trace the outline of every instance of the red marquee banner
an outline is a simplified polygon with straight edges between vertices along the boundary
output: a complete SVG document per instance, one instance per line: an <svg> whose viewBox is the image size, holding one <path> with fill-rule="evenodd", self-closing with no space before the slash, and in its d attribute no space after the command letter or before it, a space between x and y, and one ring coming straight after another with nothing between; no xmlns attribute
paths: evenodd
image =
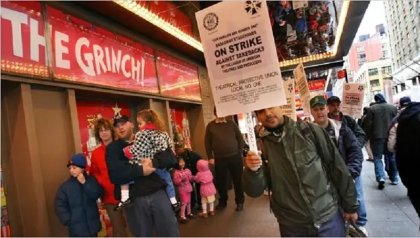
<svg viewBox="0 0 420 238"><path fill-rule="evenodd" d="M179 60L161 52L157 52L157 66L159 74L159 77L161 92L164 95L181 98L194 100L201 101L200 86L198 78L198 71L197 67Z"/></svg>
<svg viewBox="0 0 420 238"><path fill-rule="evenodd" d="M46 56L46 43L44 35L44 23L41 14L41 6L39 2L15 2L1 1L1 71L6 72L32 76L44 77L48 78L48 70Z"/></svg>
<svg viewBox="0 0 420 238"><path fill-rule="evenodd" d="M66 14L49 6L48 11L48 20L52 27L52 45L55 62L53 69L54 75L56 78L86 83L90 83L113 87L121 89L158 93L158 89L154 59L153 49L117 35L82 20Z"/></svg>
<svg viewBox="0 0 420 238"><path fill-rule="evenodd" d="M2 52L1 71L5 72L63 80L83 84L97 85L131 91L159 94L186 99L201 101L197 67L160 52L156 58L153 49L140 43L115 34L107 30L48 6L47 10L49 31L44 30L43 13L40 2L22 2L2 1L1 28ZM177 27L192 25L188 17L179 10L176 5L162 2L148 2L148 7L167 20L175 17ZM161 89L159 93L156 68L156 60L159 73Z"/></svg>

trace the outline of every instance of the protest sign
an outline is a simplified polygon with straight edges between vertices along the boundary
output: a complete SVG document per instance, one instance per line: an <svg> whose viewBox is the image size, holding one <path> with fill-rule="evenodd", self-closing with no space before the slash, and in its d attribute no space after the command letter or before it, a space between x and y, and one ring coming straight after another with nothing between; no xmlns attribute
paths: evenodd
<svg viewBox="0 0 420 238"><path fill-rule="evenodd" d="M341 110L343 114L348 115L354 118L360 118L362 114L363 105L364 97L364 86L363 84L355 83L345 83L343 89L343 93L341 105Z"/></svg>
<svg viewBox="0 0 420 238"><path fill-rule="evenodd" d="M293 72L296 84L296 86L298 89L304 112L305 116L309 116L311 115L309 102L310 100L310 92L308 87L308 83L306 77L305 71L302 63L300 63L294 70Z"/></svg>
<svg viewBox="0 0 420 238"><path fill-rule="evenodd" d="M286 101L278 59L266 2L258 0L254 1L228 1L219 3L195 13L203 49L218 117L241 113L245 113L247 123L249 146L252 151L257 151L256 141L253 128L251 111L283 105Z"/></svg>

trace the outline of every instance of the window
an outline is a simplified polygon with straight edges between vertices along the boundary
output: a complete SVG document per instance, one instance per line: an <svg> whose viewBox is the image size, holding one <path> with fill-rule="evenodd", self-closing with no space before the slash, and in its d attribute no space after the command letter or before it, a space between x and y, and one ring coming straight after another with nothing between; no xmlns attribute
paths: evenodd
<svg viewBox="0 0 420 238"><path fill-rule="evenodd" d="M390 75L391 73L391 66L384 66L386 67L382 67L382 68L381 71L382 69L382 74Z"/></svg>
<svg viewBox="0 0 420 238"><path fill-rule="evenodd" d="M369 69L368 72L369 76L379 75L378 74L378 69L376 68L372 68L374 69Z"/></svg>
<svg viewBox="0 0 420 238"><path fill-rule="evenodd" d="M371 87L379 87L380 86L379 79L375 79L377 80L372 80L370 81Z"/></svg>

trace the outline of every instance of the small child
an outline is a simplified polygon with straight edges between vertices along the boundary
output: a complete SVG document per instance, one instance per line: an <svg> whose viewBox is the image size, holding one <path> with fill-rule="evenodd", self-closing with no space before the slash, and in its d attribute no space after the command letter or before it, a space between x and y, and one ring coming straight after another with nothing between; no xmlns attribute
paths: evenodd
<svg viewBox="0 0 420 238"><path fill-rule="evenodd" d="M55 212L62 224L68 227L70 237L79 236L97 236L97 234L101 229L101 225L97 202L102 193L102 189L94 177L87 175L85 171L86 165L86 157L82 154L74 154L71 158L67 165L71 177L60 186L55 197Z"/></svg>
<svg viewBox="0 0 420 238"><path fill-rule="evenodd" d="M178 158L178 169L174 170L173 178L174 182L178 189L180 196L181 201L180 222L182 223L186 223L187 221L187 217L191 218L194 216L191 212L191 193L193 190L191 183L193 179L191 171L187 168L185 168L185 163L184 159L180 158L179 160Z"/></svg>
<svg viewBox="0 0 420 238"><path fill-rule="evenodd" d="M137 116L137 120L140 130L136 133L134 143L129 147L124 149L125 156L130 159L130 162L140 164L143 158L148 158L153 159L153 156L158 153L166 150L172 147L172 141L165 129L164 125L153 110L147 109L138 112ZM156 169L155 173L159 175L166 183L166 192L175 211L178 210L180 205L177 201L175 190L169 171L165 169ZM129 184L121 185L121 200L117 207L117 209L130 205L131 201L129 198Z"/></svg>
<svg viewBox="0 0 420 238"><path fill-rule="evenodd" d="M194 179L196 182L200 183L200 193L201 197L202 211L199 215L201 217L206 218L208 217L207 210L207 203L209 206L209 215L214 215L214 206L216 190L215 186L213 183L213 176L209 168L208 162L209 161L200 159L197 163L197 169L198 171Z"/></svg>

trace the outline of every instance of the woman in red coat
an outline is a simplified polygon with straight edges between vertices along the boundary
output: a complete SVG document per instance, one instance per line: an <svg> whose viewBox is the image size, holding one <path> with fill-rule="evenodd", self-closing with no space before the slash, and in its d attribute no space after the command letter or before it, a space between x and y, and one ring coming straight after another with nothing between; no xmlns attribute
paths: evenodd
<svg viewBox="0 0 420 238"><path fill-rule="evenodd" d="M127 225L122 210L116 212L114 209L118 203L114 196L114 184L112 184L109 177L107 165L105 157L105 149L107 145L111 143L114 139L114 131L111 122L107 119L102 118L98 119L95 125L95 136L102 144L92 152L91 159L91 163L90 174L95 177L99 184L103 187L104 191L103 196L100 198L104 205L112 224L113 236L121 237L125 237L129 236Z"/></svg>

